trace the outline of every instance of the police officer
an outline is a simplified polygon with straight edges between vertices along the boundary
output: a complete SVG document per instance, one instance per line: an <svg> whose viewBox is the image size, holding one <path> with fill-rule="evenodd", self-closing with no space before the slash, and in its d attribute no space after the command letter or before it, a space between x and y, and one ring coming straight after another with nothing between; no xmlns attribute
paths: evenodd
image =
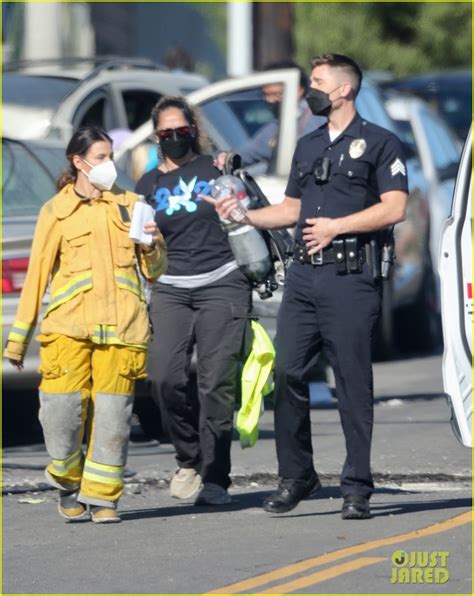
<svg viewBox="0 0 474 596"><path fill-rule="evenodd" d="M289 269L277 324L275 375L275 429L280 482L277 490L264 501L264 510L274 513L286 513L321 486L313 464L307 372L324 346L335 375L338 406L346 444L347 455L341 475L342 519L362 519L370 517L369 499L374 488L370 465L370 455L373 419L373 385L371 352L381 306L379 281L373 276L377 263L369 267L367 249L377 232L404 220L408 195L406 167L399 139L389 131L363 120L356 111L354 102L361 85L362 74L358 65L350 58L336 54L325 54L312 59L311 88L306 99L314 114L328 116L328 123L299 140L295 151L285 197L281 204L248 212L245 222L257 227L270 229L297 224L295 258ZM222 217L228 218L236 203L229 197L217 202L216 208Z"/></svg>

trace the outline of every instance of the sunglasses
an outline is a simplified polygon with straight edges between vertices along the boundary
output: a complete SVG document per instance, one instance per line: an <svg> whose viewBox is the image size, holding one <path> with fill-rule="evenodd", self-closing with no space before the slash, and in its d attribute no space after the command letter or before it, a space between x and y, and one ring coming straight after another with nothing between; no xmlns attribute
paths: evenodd
<svg viewBox="0 0 474 596"><path fill-rule="evenodd" d="M180 137L181 138L186 138L192 136L192 130L190 126L183 126L173 129L170 128L166 129L158 130L156 134L161 139L167 140L172 138L172 137L176 138Z"/></svg>

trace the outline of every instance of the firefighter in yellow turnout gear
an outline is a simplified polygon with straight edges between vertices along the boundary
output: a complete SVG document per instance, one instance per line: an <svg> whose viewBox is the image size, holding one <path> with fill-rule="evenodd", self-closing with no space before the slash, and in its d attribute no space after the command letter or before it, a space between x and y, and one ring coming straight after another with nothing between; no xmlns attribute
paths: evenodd
<svg viewBox="0 0 474 596"><path fill-rule="evenodd" d="M37 339L40 343L40 418L47 448L52 460L46 471L49 482L60 489L59 512L70 521L87 516L86 505L90 505L93 522L121 521L115 509L123 491L123 474L126 461L135 380L146 376L147 347L150 337L147 309L138 268L145 279L153 282L166 269L167 257L163 239L154 222L147 222L144 231L153 235L151 246L136 244L128 237L136 195L113 186L116 175L113 163L111 140L102 130L86 127L74 133L66 152L71 167L58 182L59 192L41 210L35 232L29 266L16 317L4 354L20 370L48 284L50 288L50 300ZM87 443L86 454L82 449L84 439Z"/></svg>

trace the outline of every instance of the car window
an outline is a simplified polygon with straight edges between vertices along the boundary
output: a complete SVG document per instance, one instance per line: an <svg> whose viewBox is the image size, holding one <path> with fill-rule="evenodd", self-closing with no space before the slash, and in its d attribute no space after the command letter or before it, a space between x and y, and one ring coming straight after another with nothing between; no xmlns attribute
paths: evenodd
<svg viewBox="0 0 474 596"><path fill-rule="evenodd" d="M454 170L449 177L454 177L456 173L457 167L459 160L459 153L456 146L448 133L441 123L427 110L422 108L420 111L420 117L430 150L432 159L435 167L440 173L450 168Z"/></svg>
<svg viewBox="0 0 474 596"><path fill-rule="evenodd" d="M274 116L268 104L264 99L261 87L256 87L235 92L220 96L220 100L226 104L227 106L237 118L249 136L254 136L262 126L274 120Z"/></svg>
<svg viewBox="0 0 474 596"><path fill-rule="evenodd" d="M55 181L42 166L32 153L30 153L21 143L2 141L2 185L3 217L10 217L16 215L35 215L39 212L41 205L55 194Z"/></svg>
<svg viewBox="0 0 474 596"><path fill-rule="evenodd" d="M85 98L79 105L73 118L73 125L74 129L86 126L95 126L106 130L110 130L118 127L117 119L110 96L105 88L99 88Z"/></svg>
<svg viewBox="0 0 474 596"><path fill-rule="evenodd" d="M151 111L161 96L159 93L146 90L127 90L122 92L122 96L126 114L128 128L134 130L150 119Z"/></svg>
<svg viewBox="0 0 474 596"><path fill-rule="evenodd" d="M214 139L211 138L220 149L228 149L238 147L244 144L249 140L249 136L246 132L244 128L227 103L218 98L200 104L199 109L203 114L206 121L211 124L212 128L218 131L227 146L225 147Z"/></svg>
<svg viewBox="0 0 474 596"><path fill-rule="evenodd" d="M8 104L8 103L26 106L33 106L37 108L56 108L62 100L77 84L77 79L42 76L37 76L8 73L2 75L2 83L3 103Z"/></svg>

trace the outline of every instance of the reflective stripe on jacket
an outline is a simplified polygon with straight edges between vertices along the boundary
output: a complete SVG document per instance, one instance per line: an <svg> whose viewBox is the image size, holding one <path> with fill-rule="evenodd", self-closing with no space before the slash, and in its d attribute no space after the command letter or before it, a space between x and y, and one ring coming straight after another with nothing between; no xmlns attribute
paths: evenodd
<svg viewBox="0 0 474 596"><path fill-rule="evenodd" d="M251 325L253 333L253 341L251 351L245 363L242 373L241 386L242 400L241 407L237 415L236 428L240 436L240 443L242 448L251 447L256 443L258 436L258 423L262 408L262 399L266 391L267 383L274 364L275 352L272 342L262 325L258 322L252 320Z"/></svg>
<svg viewBox="0 0 474 596"><path fill-rule="evenodd" d="M135 244L129 237L130 222L137 195L114 187L97 199L85 201L76 194L72 184L68 184L41 209L35 231L27 273L16 316L4 353L6 357L18 360L23 358L35 327L46 289L50 284L50 301L41 325L41 333L45 335L57 333L76 338L88 338L97 343L114 343L146 347L149 340L149 324L142 283L138 271L149 281L155 281L166 268L167 262L165 243L161 235L154 250Z"/></svg>

